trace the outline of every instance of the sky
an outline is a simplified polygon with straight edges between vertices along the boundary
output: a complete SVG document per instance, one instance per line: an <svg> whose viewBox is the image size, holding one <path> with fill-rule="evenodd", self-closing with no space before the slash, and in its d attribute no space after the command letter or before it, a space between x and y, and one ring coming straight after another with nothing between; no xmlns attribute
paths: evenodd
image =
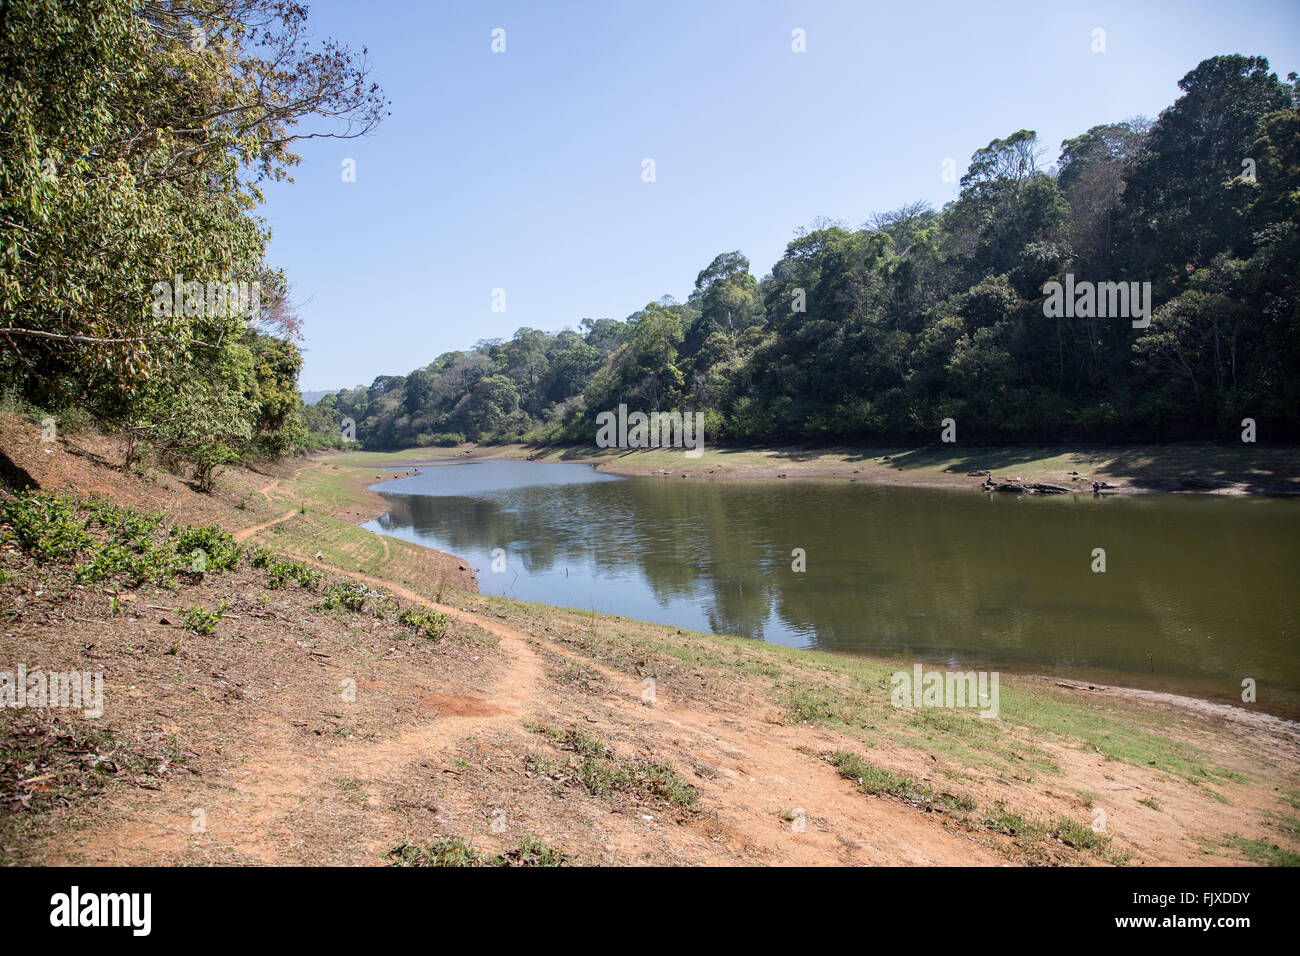
<svg viewBox="0 0 1300 956"><path fill-rule="evenodd" d="M959 178L974 151L1021 128L1035 129L1051 163L1062 141L1099 124L1141 115L1154 118L1178 96L1177 81L1205 58L1223 53L1263 54L1280 77L1300 68L1300 2L1085 3L810 2L627 0L504 3L430 0L324 0L309 4L312 33L367 50L372 75L392 101L390 117L365 139L300 141L292 183L272 183L261 211L272 231L269 262L286 270L304 325L302 388L312 390L368 384L380 374L406 374L442 354L528 327L557 331L589 317L623 318L666 294L685 301L699 272L719 253L740 249L761 279L801 228L823 216L857 228L872 214L921 199L940 209L959 188L942 176L948 158ZM496 29L504 30L505 52L492 52ZM355 163L355 182L343 181L347 160Z"/></svg>

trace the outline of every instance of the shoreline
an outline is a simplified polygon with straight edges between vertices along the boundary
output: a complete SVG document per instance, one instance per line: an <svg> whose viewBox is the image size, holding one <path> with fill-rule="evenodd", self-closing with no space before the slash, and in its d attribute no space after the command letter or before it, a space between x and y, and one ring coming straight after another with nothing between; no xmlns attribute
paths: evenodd
<svg viewBox="0 0 1300 956"><path fill-rule="evenodd" d="M359 528L388 505L381 486L403 476L395 456L345 464L343 455L226 469L211 495L158 468L142 475L117 469L115 444L96 436L43 444L34 424L6 430L5 452L38 486L225 529L242 543L319 570L325 579L284 586L252 562L169 587L77 588L67 565L0 547L1 586L16 599L0 652L33 665L104 671L108 706L99 729L113 732L118 762L149 769L146 789L131 775L95 775L75 754L60 756L58 786L34 789L20 761L6 765L33 804L22 835L0 826L0 858L28 863L384 865L394 846L458 836L488 853L512 852L527 833L578 864L1013 865L1297 865L1300 845L1289 822L1300 803L1300 727L1282 717L1177 695L1008 671L1000 683L999 719L982 721L969 707L891 707L890 681L905 659L811 650L478 593L459 558ZM419 637L402 615L421 606L446 624L441 640ZM211 633L197 633L180 619L187 605L226 611ZM5 712L15 732L42 739L43 714ZM224 822L204 837L191 836L191 811L197 805ZM504 835L487 826L483 807L507 807L512 825ZM365 584L361 609L330 605L328 597ZM173 763L156 761L159 734L176 741ZM791 836L791 808L807 808L808 831ZM1089 827L1098 808L1114 823L1104 835ZM348 679L355 681L356 700L339 696Z"/></svg>
<svg viewBox="0 0 1300 956"><path fill-rule="evenodd" d="M755 446L707 447L701 457L689 460L680 449L607 450L588 446L531 446L516 444L418 448L387 452L327 452L344 463L379 467L440 466L478 460L528 460L544 463L585 463L604 473L632 477L667 477L696 480L805 480L983 491L984 475L991 473L996 483L1024 488L1010 493L1036 493L1034 485L1051 486L1059 494L1092 494L1092 480L1101 481L1105 495L1164 494L1206 494L1233 497L1300 497L1300 448L1288 446L1239 448L1195 444L1091 447L1005 446L847 447Z"/></svg>
<svg viewBox="0 0 1300 956"><path fill-rule="evenodd" d="M1106 680L1094 680L1062 674L1050 674L1029 670L1005 669L999 664L999 672L1016 680L1061 687L1131 700L1174 707L1181 710L1276 730L1292 737L1300 745L1300 712L1295 716L1261 709L1250 710L1221 698L1204 697L1172 690L1160 690L1126 685L1115 681L1123 675L1102 670L1093 672L1106 676ZM469 461L505 460L522 460L517 456L465 455L460 458L429 460L374 467L407 469L374 483L358 476L360 491L370 497L382 499L382 492L373 490L376 486L410 477L410 471L426 467L441 467ZM880 654L861 653L815 648L794 648L803 651L840 655L878 665L896 665L901 659ZM399 538L390 538L467 565L468 559ZM582 609L543 602L526 602L557 612L574 612ZM544 464L596 464L591 461L556 461L552 459L538 462ZM379 511L355 523L358 528L386 512ZM675 626L630 618L648 626L661 627ZM476 577L473 591L486 597L501 597L478 591ZM918 662L933 665L935 660L916 658ZM781 644L762 640L769 646L786 647ZM380 501L371 502L372 510L382 506ZM803 476L803 480L820 480L812 476ZM741 480L766 480L760 476ZM372 531L376 536L388 537Z"/></svg>

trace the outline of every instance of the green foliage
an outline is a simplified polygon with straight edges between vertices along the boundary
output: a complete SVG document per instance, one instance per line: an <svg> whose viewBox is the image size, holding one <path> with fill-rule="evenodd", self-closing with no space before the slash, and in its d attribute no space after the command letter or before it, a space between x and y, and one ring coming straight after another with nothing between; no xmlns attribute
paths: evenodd
<svg viewBox="0 0 1300 956"><path fill-rule="evenodd" d="M216 626L220 621L228 605L224 601L213 611L209 612L199 605L195 604L190 606L184 611L183 624L186 629L202 635L209 635L214 631Z"/></svg>
<svg viewBox="0 0 1300 956"><path fill-rule="evenodd" d="M242 552L232 537L213 526L186 526L175 533L174 547L177 552L191 557L190 569L192 573L200 574L212 571L225 571L234 568L242 558Z"/></svg>
<svg viewBox="0 0 1300 956"><path fill-rule="evenodd" d="M262 565L268 570L267 587L274 590L283 588L288 581L295 581L301 587L314 590L320 583L323 576L320 571L301 562L290 559L272 557Z"/></svg>
<svg viewBox="0 0 1300 956"><path fill-rule="evenodd" d="M842 750L834 753L830 759L831 764L838 770L841 776L855 781L863 793L872 796L886 796L895 798L927 810L952 810L970 813L977 807L974 800L967 795L956 795L937 792L924 783L870 764L851 752Z"/></svg>
<svg viewBox="0 0 1300 956"><path fill-rule="evenodd" d="M345 610L358 613L364 610L367 597L369 596L369 589L362 585L355 583L348 583L333 586L327 589L319 606L324 610Z"/></svg>
<svg viewBox="0 0 1300 956"><path fill-rule="evenodd" d="M1183 95L1153 122L1141 119L1098 125L1063 142L1055 173L1034 130L1017 130L974 152L956 200L937 213L919 202L878 215L858 230L823 221L796 237L765 279L755 280L741 252L723 252L699 273L689 302L655 301L622 321L592 318L554 335L523 327L511 338L444 355L408 376L381 376L370 386L327 395L312 416L320 441L328 442L345 415L356 422L357 439L368 449L436 444L449 432L483 441L593 442L596 415L625 402L633 411L702 411L708 440L933 441L945 416L960 421L962 441L1235 437L1242 416L1254 417L1271 439L1300 436L1300 209L1300 127L1295 82L1281 82L1263 58L1232 55L1206 59L1180 81ZM1068 274L1081 282L1153 282L1151 327L1135 330L1128 318L1048 318L1043 286ZM1257 163L1254 178L1242 168L1247 156Z"/></svg>
<svg viewBox="0 0 1300 956"><path fill-rule="evenodd" d="M255 212L264 179L280 180L298 160L290 148L302 136L365 134L378 123L385 104L355 56L334 41L313 41L303 6L259 0L236 4L137 4L124 0L83 3L22 2L3 5L4 94L0 99L0 373L26 398L70 421L73 408L127 434L132 458L149 446L192 468L196 485L207 490L221 465L249 454L282 454L303 437L295 381L298 369L297 320L287 303L285 279L264 260L270 230ZM319 128L320 118L347 125L342 134ZM233 282L248 294L231 304L225 293Z"/></svg>
<svg viewBox="0 0 1300 956"><path fill-rule="evenodd" d="M210 526L161 529L164 514L148 514L105 502L77 500L69 496L30 490L0 504L0 540L11 541L42 562L74 564L74 579L83 584L117 580L134 587L147 581L167 586L179 575L200 576L205 573L227 571L236 566L242 555L231 537Z"/></svg>
<svg viewBox="0 0 1300 956"><path fill-rule="evenodd" d="M403 608L397 615L398 622L412 631L418 637L436 642L440 640L447 634L448 622L446 615L442 613L412 608Z"/></svg>

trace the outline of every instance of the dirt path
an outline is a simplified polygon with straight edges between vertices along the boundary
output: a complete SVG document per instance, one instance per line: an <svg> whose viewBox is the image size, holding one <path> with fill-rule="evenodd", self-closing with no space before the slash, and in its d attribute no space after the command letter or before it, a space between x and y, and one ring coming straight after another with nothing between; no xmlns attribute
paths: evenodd
<svg viewBox="0 0 1300 956"><path fill-rule="evenodd" d="M236 542L244 543L262 531L291 519L298 514L298 510L290 510L277 517L262 523L247 527L235 532L233 536ZM273 500L270 493L280 485L282 479L277 477L265 486L258 489L258 493L269 503ZM321 462L315 461L306 464L295 470L290 480L296 480L305 472L320 467Z"/></svg>
<svg viewBox="0 0 1300 956"><path fill-rule="evenodd" d="M429 600L414 591L362 573L342 570L303 556L290 555L299 561L367 583L490 632L512 660L509 672L483 706L498 708L490 717L465 717L449 727L453 736L488 730L488 720L519 723L533 708L553 712L564 707L537 707L545 674L531 644L595 670L619 692L606 700L619 719L602 722L627 728L651 723L718 770L716 778L698 783L706 806L718 808L715 825L728 833L727 844L753 847L759 857L778 856L789 863L1001 865L1006 859L962 833L948 832L914 808L881 800L867 800L817 756L799 751L808 744L806 731L763 723L759 731L728 715L681 706L657 694L652 704L643 701L641 683L559 643L530 636L492 618ZM407 734L396 755L387 747L371 748L366 763L374 771L390 760L413 755L408 748L427 754L445 743L449 725L427 725ZM808 828L793 839L793 829L773 826L783 813L804 809ZM736 862L733 852L719 851L711 863Z"/></svg>
<svg viewBox="0 0 1300 956"><path fill-rule="evenodd" d="M705 812L694 842L692 859L699 863L784 862L808 864L1001 864L1006 860L965 833L945 829L933 816L890 801L866 799L815 754L799 751L810 744L807 729L740 721L725 713L679 704L660 695L650 704L643 702L640 683L560 643L532 637L494 618L435 602L414 591L373 576L337 568L304 556L290 555L304 563L360 581L484 630L496 637L504 666L478 696L448 695L418 677L399 691L422 698L427 718L379 741L358 740L322 748L294 746L290 728L269 716L246 733L253 754L214 780L181 776L162 790L120 797L103 819L112 823L77 834L74 847L51 847L50 863L130 865L183 860L194 846L196 811L201 809L204 840L243 861L281 863L299 810L324 807L339 799L335 786L340 779L364 780L369 795L378 797L386 787L399 787L416 766L448 765L466 741L529 737L530 718L574 719L573 701L557 696L541 654L578 662L599 672L608 685L601 714L585 721L604 734L631 731L649 740L666 738L713 772L697 782ZM354 848L359 862L379 862L402 823L376 799L363 844ZM644 848L626 834L612 837L616 851L631 857ZM807 829L797 832L781 815L803 811Z"/></svg>
<svg viewBox="0 0 1300 956"><path fill-rule="evenodd" d="M248 540L260 532L270 527L291 519L300 512L295 510L291 510L278 517L254 526L243 529L235 533L233 537L235 541L242 543Z"/></svg>
<svg viewBox="0 0 1300 956"><path fill-rule="evenodd" d="M379 579L300 557L306 563L380 587L409 601L478 623L496 635L507 664L480 697L448 695L420 679L401 691L421 698L429 719L402 730L393 738L376 741L359 740L321 750L306 750L286 745L291 728L268 718L245 736L256 742L254 755L227 773L234 786L189 777L144 797L143 806L118 805L110 815L111 826L78 834L74 852L52 847L51 864L104 865L142 865L181 858L194 840L195 811L202 810L202 825L207 837L241 859L270 863L282 862L276 852L289 828L288 818L303 805L337 799L333 785L341 778L367 779L372 793L386 783L400 783L402 774L415 763L449 755L468 737L519 726L536 700L545 671L524 635L481 617L438 605L409 590ZM364 848L364 858L378 863L397 824L388 814L375 813L373 831Z"/></svg>

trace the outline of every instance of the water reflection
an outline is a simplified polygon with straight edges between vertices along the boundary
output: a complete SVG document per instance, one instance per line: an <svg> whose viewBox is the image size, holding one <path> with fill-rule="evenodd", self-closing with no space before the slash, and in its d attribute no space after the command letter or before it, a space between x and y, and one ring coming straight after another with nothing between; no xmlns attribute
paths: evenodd
<svg viewBox="0 0 1300 956"><path fill-rule="evenodd" d="M369 526L378 531L460 555L476 566L483 592L809 647L1113 680L1221 699L1237 699L1242 677L1256 678L1262 707L1295 715L1300 683L1295 589L1300 501L1157 497L1095 499L1090 495L1043 499L841 483L713 482L667 478L616 479L581 465L484 462L428 468L411 478L378 486L392 504L391 512ZM1094 547L1107 550L1107 573L1090 571ZM795 547L807 552L805 573L790 568ZM505 549L506 569L492 572L493 549Z"/></svg>

